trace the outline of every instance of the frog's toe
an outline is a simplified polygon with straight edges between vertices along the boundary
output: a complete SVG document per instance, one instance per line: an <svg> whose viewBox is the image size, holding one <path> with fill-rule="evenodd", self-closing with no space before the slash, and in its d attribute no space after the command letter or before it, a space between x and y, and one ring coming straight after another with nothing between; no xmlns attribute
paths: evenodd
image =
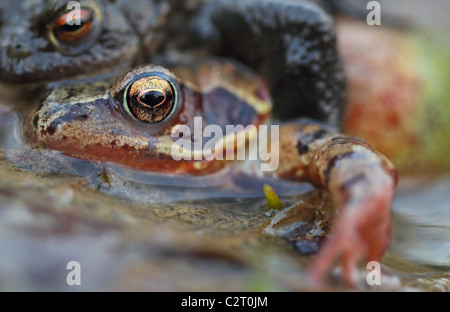
<svg viewBox="0 0 450 312"><path fill-rule="evenodd" d="M359 264L362 260L371 261L379 261L381 257L389 245L391 236L390 228L391 226L390 207L395 189L396 188L387 186L382 188L372 197L362 203L357 207L345 207L342 212L329 238L322 247L314 261L310 270L310 277L314 286L321 286L326 275L333 266L334 262L339 258L341 259L343 276L344 280L352 286L356 285L356 273Z"/></svg>
<svg viewBox="0 0 450 312"><path fill-rule="evenodd" d="M330 237L322 247L315 259L310 270L310 278L312 285L318 288L322 287L327 273L331 270L336 259L341 257L342 261L343 276L346 282L354 286L355 284L354 278L358 263L363 258L367 251L367 249L360 235L354 229L351 221L346 218L341 218L332 233Z"/></svg>

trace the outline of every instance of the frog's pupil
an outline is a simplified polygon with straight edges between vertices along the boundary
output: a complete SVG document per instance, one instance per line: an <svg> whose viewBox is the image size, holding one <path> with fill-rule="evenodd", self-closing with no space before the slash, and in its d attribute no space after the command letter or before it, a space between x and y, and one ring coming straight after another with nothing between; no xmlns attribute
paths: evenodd
<svg viewBox="0 0 450 312"><path fill-rule="evenodd" d="M74 32L78 30L84 26L84 23L80 23L80 25L75 24L73 25L65 24L61 26L60 30L66 32Z"/></svg>
<svg viewBox="0 0 450 312"><path fill-rule="evenodd" d="M141 96L140 101L144 104L149 106L153 108L154 107L160 104L164 101L165 97L165 96L162 92L158 91L149 91Z"/></svg>

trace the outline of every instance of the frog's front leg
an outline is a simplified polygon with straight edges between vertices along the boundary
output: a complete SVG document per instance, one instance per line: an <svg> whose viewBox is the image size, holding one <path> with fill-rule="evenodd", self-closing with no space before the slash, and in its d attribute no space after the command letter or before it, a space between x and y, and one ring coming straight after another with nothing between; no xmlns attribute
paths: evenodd
<svg viewBox="0 0 450 312"><path fill-rule="evenodd" d="M309 117L336 125L339 123L340 110L344 100L344 76L337 50L335 28L332 18L319 7L307 1L249 0L219 0L208 2L196 23L197 32L204 38L217 54L233 57L254 68L268 83L274 102L274 114L281 119L289 119L303 117Z"/></svg>
<svg viewBox="0 0 450 312"><path fill-rule="evenodd" d="M316 185L326 188L340 209L339 217L336 221L332 232L314 262L311 271L314 281L320 281L330 268L337 257L342 257L344 276L347 281L351 283L354 270L358 262L364 257L369 261L379 261L390 241L390 208L395 193L397 181L397 173L395 168L385 156L372 149L367 143L360 139L339 134L328 128L309 120L300 120L299 122L283 126L280 131L280 164L277 175L281 177L299 180L306 180Z"/></svg>

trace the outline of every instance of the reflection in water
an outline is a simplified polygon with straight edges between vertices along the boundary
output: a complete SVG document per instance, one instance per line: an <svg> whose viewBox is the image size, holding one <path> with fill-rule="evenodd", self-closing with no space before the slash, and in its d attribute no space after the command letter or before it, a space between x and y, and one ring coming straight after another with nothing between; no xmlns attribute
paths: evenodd
<svg viewBox="0 0 450 312"><path fill-rule="evenodd" d="M15 129L20 123L18 114L13 112L12 110L5 106L2 106L0 102L0 150L7 150L12 148L19 143L15 135Z"/></svg>
<svg viewBox="0 0 450 312"><path fill-rule="evenodd" d="M400 189L394 205L394 240L390 250L395 254L401 255L409 260L423 264L441 266L448 266L450 272L450 199L449 195L450 187L450 176L447 175L436 181L417 183L402 186Z"/></svg>

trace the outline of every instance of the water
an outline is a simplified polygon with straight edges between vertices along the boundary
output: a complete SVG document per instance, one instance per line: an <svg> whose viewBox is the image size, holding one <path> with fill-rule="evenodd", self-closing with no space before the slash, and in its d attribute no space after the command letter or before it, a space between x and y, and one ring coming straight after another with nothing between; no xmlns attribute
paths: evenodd
<svg viewBox="0 0 450 312"><path fill-rule="evenodd" d="M391 247L391 251L411 261L426 265L441 266L448 267L448 272L450 272L450 199L449 195L450 187L450 175L445 175L435 180L427 181L405 181L399 191L394 204L394 219L395 221L394 242Z"/></svg>

